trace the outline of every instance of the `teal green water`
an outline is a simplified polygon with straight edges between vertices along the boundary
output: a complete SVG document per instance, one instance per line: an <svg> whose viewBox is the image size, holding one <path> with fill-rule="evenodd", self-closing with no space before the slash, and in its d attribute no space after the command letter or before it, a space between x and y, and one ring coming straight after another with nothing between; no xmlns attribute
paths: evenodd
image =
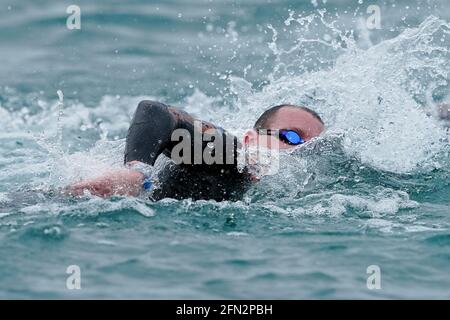
<svg viewBox="0 0 450 320"><path fill-rule="evenodd" d="M436 119L436 103L449 100L450 10L446 1L255 1L108 1L77 1L81 9L81 30L66 29L66 9L70 2L0 0L0 257L0 298L228 298L233 299L362 298L450 298L450 162L446 124ZM268 106L286 102L304 104L320 112L327 124L327 134L292 154L282 155L280 173L267 177L248 191L240 202L178 201L168 199L155 203L138 198L66 198L57 192L64 186L121 164L126 130L136 104L145 97L176 105L204 119L213 121L240 136ZM81 271L81 290L68 290L66 267L77 264ZM367 267L375 265L381 269L381 289L367 289ZM368 5L380 6L381 29L367 29ZM57 89L65 92L61 114L57 100Z"/></svg>

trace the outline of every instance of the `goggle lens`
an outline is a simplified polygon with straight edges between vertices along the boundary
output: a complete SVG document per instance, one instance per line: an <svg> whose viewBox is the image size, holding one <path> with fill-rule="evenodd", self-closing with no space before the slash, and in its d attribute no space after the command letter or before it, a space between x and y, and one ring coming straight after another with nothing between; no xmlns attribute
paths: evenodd
<svg viewBox="0 0 450 320"><path fill-rule="evenodd" d="M280 140L290 145L299 145L305 143L305 142L302 138L296 131L290 130L280 130L279 134Z"/></svg>

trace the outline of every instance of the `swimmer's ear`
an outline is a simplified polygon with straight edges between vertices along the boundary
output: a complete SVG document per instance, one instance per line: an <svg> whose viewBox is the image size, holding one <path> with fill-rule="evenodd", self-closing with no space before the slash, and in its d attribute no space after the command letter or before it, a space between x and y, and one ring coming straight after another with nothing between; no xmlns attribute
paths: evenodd
<svg viewBox="0 0 450 320"><path fill-rule="evenodd" d="M243 140L243 145L247 146L252 145L256 145L258 141L257 133L255 129L250 129L252 130L248 130L244 135Z"/></svg>

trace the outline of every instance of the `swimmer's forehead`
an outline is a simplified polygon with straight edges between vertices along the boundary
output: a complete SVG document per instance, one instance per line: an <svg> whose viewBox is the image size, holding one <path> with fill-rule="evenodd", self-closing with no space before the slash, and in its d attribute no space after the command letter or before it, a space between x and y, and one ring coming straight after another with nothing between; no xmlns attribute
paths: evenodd
<svg viewBox="0 0 450 320"><path fill-rule="evenodd" d="M299 131L309 136L318 136L324 130L324 126L322 122L314 115L310 112L306 110L297 107L287 106L277 111L271 118L269 122L270 129L290 129Z"/></svg>

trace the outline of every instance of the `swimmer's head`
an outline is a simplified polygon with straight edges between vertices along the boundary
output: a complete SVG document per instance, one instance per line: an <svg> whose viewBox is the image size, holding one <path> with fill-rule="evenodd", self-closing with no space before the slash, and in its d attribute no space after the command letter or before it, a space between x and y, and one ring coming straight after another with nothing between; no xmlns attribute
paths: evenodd
<svg viewBox="0 0 450 320"><path fill-rule="evenodd" d="M324 123L318 114L314 111L305 107L287 104L271 107L263 113L256 122L253 129L246 132L243 143L248 146L257 146L272 149L276 148L283 149L287 149L295 147L308 141L318 136L324 131L325 127Z"/></svg>

